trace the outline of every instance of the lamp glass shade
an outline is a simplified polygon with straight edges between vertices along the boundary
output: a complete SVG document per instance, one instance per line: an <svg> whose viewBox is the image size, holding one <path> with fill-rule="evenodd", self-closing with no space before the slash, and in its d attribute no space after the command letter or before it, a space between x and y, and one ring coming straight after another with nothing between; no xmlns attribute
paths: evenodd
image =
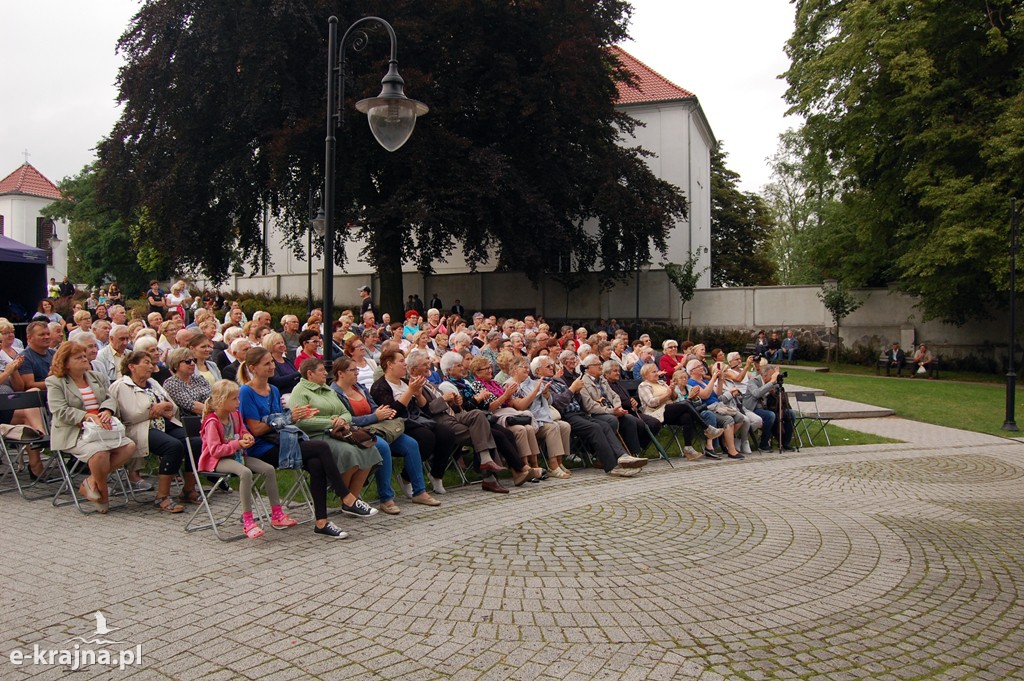
<svg viewBox="0 0 1024 681"><path fill-rule="evenodd" d="M318 236L323 237L326 233L326 220L323 208L321 207L315 217L311 222L314 229Z"/></svg>
<svg viewBox="0 0 1024 681"><path fill-rule="evenodd" d="M428 108L420 102L403 97L387 96L364 99L356 103L357 110L366 114L373 135L380 145L388 151L393 152L402 147L409 139L414 129L417 117L426 113Z"/></svg>

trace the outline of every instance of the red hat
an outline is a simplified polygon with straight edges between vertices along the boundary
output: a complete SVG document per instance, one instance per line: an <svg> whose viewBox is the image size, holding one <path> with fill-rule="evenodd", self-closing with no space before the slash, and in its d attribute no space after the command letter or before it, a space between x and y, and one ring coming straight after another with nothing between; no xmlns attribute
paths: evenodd
<svg viewBox="0 0 1024 681"><path fill-rule="evenodd" d="M413 309L409 309L405 314L405 319L410 319L414 317L418 318L419 317L419 313L415 310Z"/></svg>

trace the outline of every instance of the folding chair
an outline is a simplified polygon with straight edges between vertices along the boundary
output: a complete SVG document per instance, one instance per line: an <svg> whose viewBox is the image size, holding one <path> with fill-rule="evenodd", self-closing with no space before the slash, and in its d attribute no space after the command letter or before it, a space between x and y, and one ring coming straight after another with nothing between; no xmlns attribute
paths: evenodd
<svg viewBox="0 0 1024 681"><path fill-rule="evenodd" d="M296 507L305 508L308 513L308 517L297 522L301 525L315 521L315 512L312 500L312 494L307 481L305 471L301 469L289 469L293 474L293 483L286 494L281 498L282 508L290 510ZM274 529L282 530L287 528L278 528L271 525Z"/></svg>
<svg viewBox="0 0 1024 681"><path fill-rule="evenodd" d="M44 437L30 440L14 440L0 437L0 492L17 491L26 501L49 497L53 490L47 489L40 493L27 493L37 486L41 487L61 480L57 464L53 456L44 463L44 470L37 480L21 481L18 475L29 470L27 458L29 449L38 449L49 448L49 440L44 431ZM0 395L0 412L11 413L24 409L38 409L45 431L47 427L47 418L44 399L45 393L40 391L27 391L23 392ZM9 483L3 482L9 478Z"/></svg>
<svg viewBox="0 0 1024 681"><path fill-rule="evenodd" d="M94 513L96 509L89 509L82 506L83 498L78 495L78 486L75 480L76 476L87 477L90 473L88 465L75 457L56 449L52 449L52 458L56 460L61 479L60 485L53 497L52 503L54 507L74 505L78 511L84 514ZM115 495L122 500L109 505L108 510L113 510L127 506L128 502L134 498L128 481L127 472L123 466L111 472L108 478L108 495L112 500ZM66 494L70 497L67 499L61 498ZM114 485L121 491L115 492Z"/></svg>
<svg viewBox="0 0 1024 681"><path fill-rule="evenodd" d="M827 445L832 446L825 426L832 421L822 417L817 403L815 394L811 392L790 392L789 394L795 397L794 429L803 447L803 439L799 429L803 427L803 433L807 436L809 445L813 444L813 437L819 433L824 433ZM814 423L817 427L812 434L811 430Z"/></svg>
<svg viewBox="0 0 1024 681"><path fill-rule="evenodd" d="M566 453L565 460L578 459L586 468L593 467L594 457L593 453L583 438L576 433L572 431L570 441L570 451Z"/></svg>
<svg viewBox="0 0 1024 681"><path fill-rule="evenodd" d="M236 496L226 512L221 515L215 515L210 501L217 493L219 484L232 475L228 473L201 473L198 469L198 458L191 444L191 438L200 436L201 418L196 416L182 416L181 419L186 435L185 443L191 465L191 474L195 477L197 490L200 496L200 503L186 523L184 528L187 533L211 528L220 541L232 541L247 537L243 532L231 535L222 534L220 526L231 520L238 522L236 512L241 503L241 495ZM256 489L256 484L254 479L253 491L254 511L263 518L267 516L265 505ZM215 478L209 488L204 488L203 484L208 475ZM200 524L200 514L205 512L210 522Z"/></svg>

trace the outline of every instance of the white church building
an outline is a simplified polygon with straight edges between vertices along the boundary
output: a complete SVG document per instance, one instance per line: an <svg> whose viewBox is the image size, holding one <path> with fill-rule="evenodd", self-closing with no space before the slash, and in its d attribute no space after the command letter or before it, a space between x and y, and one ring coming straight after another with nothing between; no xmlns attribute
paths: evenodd
<svg viewBox="0 0 1024 681"><path fill-rule="evenodd" d="M42 216L40 210L61 196L59 189L27 161L0 181L0 235L46 251L47 259L46 279L55 278L58 283L67 275L68 245L68 235L67 224L62 221L55 222Z"/></svg>
<svg viewBox="0 0 1024 681"><path fill-rule="evenodd" d="M654 152L646 161L656 176L680 188L689 202L687 218L677 223L668 240L667 262L683 263L695 249L701 254L698 269L703 271L698 287L709 287L710 241L710 157L716 141L696 95L668 80L617 46L614 53L636 77L636 87L620 84L618 106L641 123L627 143ZM411 262L406 264L403 286L406 295L417 292L424 301L437 293L447 306L459 298L467 310L535 312L549 318L598 319L644 318L680 322L681 313L678 295L659 266L661 256L639 274L641 293L637 311L636 275L595 297L596 286L583 286L569 294L556 280L545 278L537 289L521 273L493 272L494 265L479 265L476 272L470 272L458 254L444 262L434 263L435 273L424 277ZM235 275L227 284L235 290L305 297L309 283L309 263L288 250L272 221L267 230L270 263L265 274L253 276ZM336 270L334 288L337 305L358 303L357 288L365 284L375 289L376 273L361 257L362 241L347 241L346 271ZM321 292L322 261L315 258L312 264L312 291Z"/></svg>

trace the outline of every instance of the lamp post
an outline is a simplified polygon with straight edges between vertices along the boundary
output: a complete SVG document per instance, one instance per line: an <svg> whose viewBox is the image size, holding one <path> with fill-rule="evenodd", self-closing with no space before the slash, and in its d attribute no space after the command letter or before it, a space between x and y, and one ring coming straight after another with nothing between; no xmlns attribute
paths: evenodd
<svg viewBox="0 0 1024 681"><path fill-rule="evenodd" d="M329 340L334 317L333 309L334 233L335 201L335 132L343 120L346 65L345 50L350 38L358 34L359 38L350 46L357 52L366 46L368 38L364 32L354 30L368 23L375 23L385 28L390 38L390 57L388 70L381 82L382 88L379 96L358 101L354 107L360 112L366 114L371 131L379 144L387 150L393 152L402 147L412 134L417 118L430 110L425 104L408 98L404 95L404 82L397 70L397 39L392 25L379 17L364 17L353 23L344 34L340 43L337 39L337 17L331 16L329 22L327 85L327 107L325 153L324 213L325 224L324 237L323 318L325 336L324 359L330 371L333 349Z"/></svg>
<svg viewBox="0 0 1024 681"><path fill-rule="evenodd" d="M1015 361L1016 287L1015 280L1016 258L1020 217L1017 207L1015 197L1011 201L1011 239L1009 283L1010 287L1009 306L1009 337L1005 419L1002 428L1007 431L1015 432L1019 430L1015 420L1015 386L1016 382Z"/></svg>

